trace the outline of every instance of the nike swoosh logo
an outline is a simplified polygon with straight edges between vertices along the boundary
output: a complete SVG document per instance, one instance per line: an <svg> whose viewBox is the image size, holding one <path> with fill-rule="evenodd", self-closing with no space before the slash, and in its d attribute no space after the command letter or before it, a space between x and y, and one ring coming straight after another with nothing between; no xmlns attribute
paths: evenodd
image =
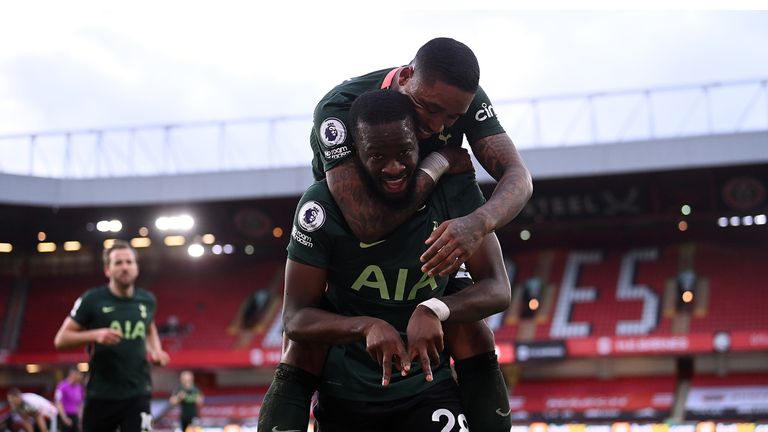
<svg viewBox="0 0 768 432"><path fill-rule="evenodd" d="M382 240L380 241L379 241L372 243L369 244L362 242L359 243L360 248L364 249L369 248L376 245L380 244L386 241L387 240Z"/></svg>
<svg viewBox="0 0 768 432"><path fill-rule="evenodd" d="M114 306L111 306L107 307L102 307L102 312L105 313L110 313L114 311L115 307Z"/></svg>
<svg viewBox="0 0 768 432"><path fill-rule="evenodd" d="M272 432L302 432L299 430L279 430L275 425L272 429Z"/></svg>
<svg viewBox="0 0 768 432"><path fill-rule="evenodd" d="M500 416L505 417L509 416L511 412L511 408L505 413L500 410L502 409L496 409L496 414L498 414Z"/></svg>

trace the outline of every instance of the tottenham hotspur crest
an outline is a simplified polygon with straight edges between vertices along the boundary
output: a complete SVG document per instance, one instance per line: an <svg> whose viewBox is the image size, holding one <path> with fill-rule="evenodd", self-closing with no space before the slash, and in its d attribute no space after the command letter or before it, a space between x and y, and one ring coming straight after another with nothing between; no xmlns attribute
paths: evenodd
<svg viewBox="0 0 768 432"><path fill-rule="evenodd" d="M316 201L308 201L300 208L298 216L298 222L300 226L304 231L309 232L315 231L321 227L325 220L325 212L323 207Z"/></svg>
<svg viewBox="0 0 768 432"><path fill-rule="evenodd" d="M337 118L333 117L330 117L323 121L319 129L320 139L326 147L332 147L344 143L347 133L346 128L343 122Z"/></svg>

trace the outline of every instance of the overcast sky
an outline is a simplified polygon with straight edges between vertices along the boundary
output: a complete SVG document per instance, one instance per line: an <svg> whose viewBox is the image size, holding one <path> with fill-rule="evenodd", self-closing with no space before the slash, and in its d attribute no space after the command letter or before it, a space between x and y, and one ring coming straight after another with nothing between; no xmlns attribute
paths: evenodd
<svg viewBox="0 0 768 432"><path fill-rule="evenodd" d="M420 10L397 11L391 2L381 3L381 9L347 11L335 2L314 3L310 10L296 4L262 7L265 2L226 2L147 1L139 0L108 8L105 2L63 1L4 2L0 9L0 135L54 130L251 117L310 114L319 98L336 84L349 77L409 62L420 45L436 36L451 36L472 47L481 64L481 84L493 101L526 97L732 80L768 78L768 11L539 11L438 9L437 2Z"/></svg>
<svg viewBox="0 0 768 432"><path fill-rule="evenodd" d="M191 6L185 2L128 2L125 8L108 11L96 2L7 2L0 10L0 134L54 129L310 113L318 99L335 84L346 78L382 68L407 63L421 44L435 36L452 36L473 48L481 63L481 83L493 100L553 94L751 78L768 78L768 12L645 11L608 12L514 11L359 11L346 13L332 6L308 11L261 8L262 2L217 2L207 7Z"/></svg>

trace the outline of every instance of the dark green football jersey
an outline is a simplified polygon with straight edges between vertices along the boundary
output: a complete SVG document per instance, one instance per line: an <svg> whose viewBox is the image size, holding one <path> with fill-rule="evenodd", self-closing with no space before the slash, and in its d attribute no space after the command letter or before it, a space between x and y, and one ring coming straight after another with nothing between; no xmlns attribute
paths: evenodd
<svg viewBox="0 0 768 432"><path fill-rule="evenodd" d="M363 93L381 88L387 75L392 69L385 69L347 80L334 88L320 100L315 109L313 117L313 127L310 138L313 155L313 173L317 181L324 178L327 171L351 155L353 147L348 125L348 112L353 101ZM451 127L446 129L440 134L419 143L422 156L447 144L461 146L465 135L469 142L474 142L479 139L504 132L495 112L490 100L482 88L478 88L466 114L461 116Z"/></svg>
<svg viewBox="0 0 768 432"><path fill-rule="evenodd" d="M118 330L124 335L118 345L110 346L95 344L90 347L89 377L86 394L88 398L111 399L123 399L151 393L151 381L149 367L146 357L146 338L156 310L156 300L153 294L140 288L135 288L133 298L124 298L113 295L107 285L87 290L76 302L70 314L71 318L86 329L111 328Z"/></svg>
<svg viewBox="0 0 768 432"><path fill-rule="evenodd" d="M327 270L326 298L328 310L346 316L373 316L387 321L405 337L408 321L415 307L424 300L442 295L447 281L447 277L429 277L421 271L419 257L427 248L424 242L435 228L445 220L465 215L483 203L480 197L467 191L477 187L473 172L456 175L444 176L426 204L410 219L382 240L368 244L361 242L353 235L333 199L325 181L316 182L305 192L297 208L288 249L289 259ZM415 395L432 385L451 377L447 355L443 354L440 365L433 369L435 381L427 383L418 364L414 363L410 375L404 378L395 372L388 387L381 386L381 368L365 351L365 341L331 347L325 366L320 391L336 397L350 400L379 401L392 400Z"/></svg>
<svg viewBox="0 0 768 432"><path fill-rule="evenodd" d="M180 417L184 419L191 419L198 416L198 411L197 400L198 396L201 392L195 385L190 388L179 387L173 394L177 394L182 391L185 393L185 397L179 401L181 412Z"/></svg>

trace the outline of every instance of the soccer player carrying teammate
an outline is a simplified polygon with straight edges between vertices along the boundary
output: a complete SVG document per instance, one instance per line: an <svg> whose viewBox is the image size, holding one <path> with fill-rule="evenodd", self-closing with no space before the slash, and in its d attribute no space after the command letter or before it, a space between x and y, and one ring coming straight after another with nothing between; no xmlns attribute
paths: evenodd
<svg viewBox="0 0 768 432"><path fill-rule="evenodd" d="M424 242L441 222L469 213L481 203L482 198L467 193L474 183L474 172L446 176L420 210L385 239L374 243L362 243L349 229L325 181L317 182L307 190L299 203L288 251L283 319L286 333L290 339L285 359L294 364L281 364L277 373L295 372L302 358L290 354L295 341L330 345L320 381L315 415L321 431L382 431L405 430L436 431L467 431L467 424L457 386L452 377L447 354L443 350L442 322L474 322L508 307L511 293L496 234L485 235L480 247L465 263L477 280L475 284L449 296L444 296L448 277L422 273L419 257L427 247ZM395 205L408 200L413 191L419 147L415 131L415 112L409 98L397 92L381 90L359 96L350 110L350 125L357 152L356 159L369 187L385 202ZM281 419L260 418L260 430L290 430L303 426L281 423ZM464 168L472 167L467 154ZM392 368L402 372L392 374Z"/></svg>
<svg viewBox="0 0 768 432"><path fill-rule="evenodd" d="M89 364L89 378L83 415L83 432L100 431L113 431L119 427L122 432L150 431L152 419L150 409L151 381L147 353L155 364L163 366L169 362L169 356L162 348L155 322L156 300L153 294L134 285L139 273L136 251L125 241L118 240L109 248L105 249L103 255L104 271L109 280L108 285L90 289L77 299L70 314L64 321L55 338L54 344L59 350L87 345L91 356Z"/></svg>
<svg viewBox="0 0 768 432"><path fill-rule="evenodd" d="M506 224L520 212L532 193L531 178L512 142L499 123L489 99L479 85L479 67L476 57L466 45L449 38L437 38L422 46L410 65L382 70L345 81L327 94L316 107L311 142L314 153L313 169L316 179L327 178L328 187L353 234L362 241L372 244L385 238L390 232L409 218L422 206L448 165L444 148L460 148L465 136L477 159L499 183L490 199L470 213L441 223L426 241L430 245L422 256L423 270L431 276L452 274L478 248L485 235ZM412 197L394 208L370 192L353 156L354 138L347 130L349 106L361 93L380 88L389 88L408 96L417 112L416 135L420 142L421 169L415 173ZM444 324L446 346L454 360L463 400L470 424L476 431L508 431L510 426L508 394L494 351L494 335L483 321ZM262 406L262 413L271 418L295 419L308 410L316 379L323 366L324 353L322 345L304 343L299 368L287 370L278 369L269 394L278 403ZM448 292L454 292L471 283L469 278L450 278ZM456 200L482 198L482 193L473 181L466 195Z"/></svg>

